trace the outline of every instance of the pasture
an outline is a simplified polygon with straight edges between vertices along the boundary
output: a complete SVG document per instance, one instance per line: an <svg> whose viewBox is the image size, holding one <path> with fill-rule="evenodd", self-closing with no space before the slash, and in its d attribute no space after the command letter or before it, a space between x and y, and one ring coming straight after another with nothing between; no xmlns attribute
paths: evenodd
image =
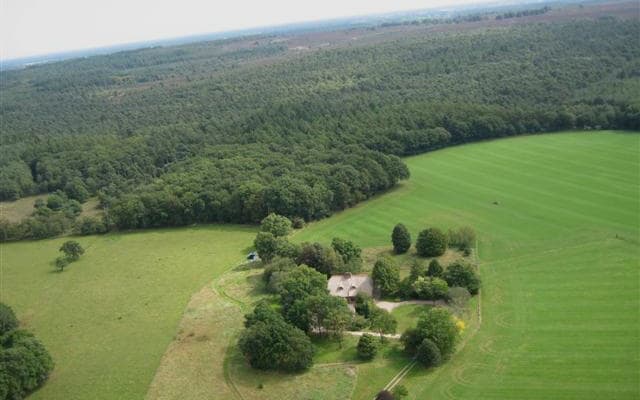
<svg viewBox="0 0 640 400"><path fill-rule="evenodd" d="M319 240L327 243L333 236L348 237L367 247L387 244L392 226L398 222L406 223L414 238L423 226L437 226L445 229L469 224L477 230L483 282L482 303L483 320L481 329L451 361L434 371L414 369L404 383L413 399L438 398L484 399L509 398L530 399L596 399L603 398L632 399L638 397L640 302L639 243L640 200L638 185L640 181L640 137L636 133L580 132L505 139L450 148L407 159L412 178L396 190L326 220L315 223L297 236L297 240Z"/></svg>
<svg viewBox="0 0 640 400"><path fill-rule="evenodd" d="M483 282L481 329L466 332L461 350L445 365L432 371L415 367L402 382L409 390L409 399L548 399L636 399L640 394L638 386L640 327L639 223L640 137L636 133L574 132L505 139L454 147L406 159L413 177L396 189L295 233L293 240L330 242L335 235L350 239L367 248L390 246L390 232L397 222L406 224L415 240L420 229L431 225L446 229L468 224L477 230ZM233 334L242 324L242 314L262 295L255 289L260 270L232 268L241 263L256 232L254 228L209 226L84 237L79 239L88 252L63 273L55 273L51 264L63 239L2 244L1 300L14 306L21 321L42 339L57 363L49 382L31 398L40 399L182 398L219 393L228 398L296 398L298 385L317 398L323 393L333 398L368 399L406 364L406 360L392 344L373 363L355 363L352 348L356 340L347 340L344 349L321 347L317 364L347 363L331 371L316 366L309 374L285 378L276 374L250 373L233 349ZM327 391L332 379L346 389L339 393ZM400 310L403 327L412 309Z"/></svg>
<svg viewBox="0 0 640 400"><path fill-rule="evenodd" d="M42 340L57 364L47 383L29 398L38 399L142 399L147 391L165 350L177 334L177 326L192 294L233 265L242 261L255 235L255 229L235 226L210 226L202 227L113 234L76 238L87 252L61 274L50 264L58 255L58 249L65 238L5 244L1 245L0 299L13 307L22 323Z"/></svg>

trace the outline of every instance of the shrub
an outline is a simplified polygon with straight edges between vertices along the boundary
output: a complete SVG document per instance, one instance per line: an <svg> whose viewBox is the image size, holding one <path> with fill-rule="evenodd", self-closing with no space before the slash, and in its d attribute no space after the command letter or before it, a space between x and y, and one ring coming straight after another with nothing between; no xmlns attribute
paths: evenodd
<svg viewBox="0 0 640 400"><path fill-rule="evenodd" d="M305 227L305 220L302 218L298 217L294 217L292 220L292 225L293 229L301 229Z"/></svg>
<svg viewBox="0 0 640 400"><path fill-rule="evenodd" d="M412 285L414 291L419 298L424 299L430 300L441 299L446 297L448 292L448 287L447 282L442 279L438 278L424 277L419 277Z"/></svg>
<svg viewBox="0 0 640 400"><path fill-rule="evenodd" d="M442 255L446 251L447 245L447 237L443 232L436 228L430 228L420 232L420 233L416 242L416 247L418 255L425 257L437 257Z"/></svg>
<svg viewBox="0 0 640 400"><path fill-rule="evenodd" d="M376 396L375 400L395 400L393 394L387 390L381 390Z"/></svg>
<svg viewBox="0 0 640 400"><path fill-rule="evenodd" d="M411 245L411 237L409 232L404 225L399 223L393 229L391 237L394 250L395 254L401 254L406 253L409 249Z"/></svg>
<svg viewBox="0 0 640 400"><path fill-rule="evenodd" d="M1 336L8 332L17 328L19 323L12 309L7 305L3 303L0 303L0 336Z"/></svg>
<svg viewBox="0 0 640 400"><path fill-rule="evenodd" d="M450 287L447 294L448 301L452 306L459 309L464 308L471 297L471 295L467 289L463 287Z"/></svg>
<svg viewBox="0 0 640 400"><path fill-rule="evenodd" d="M411 268L409 278L410 278L412 282L421 277L427 276L427 269L424 263L419 260L414 260L412 266L411 264Z"/></svg>
<svg viewBox="0 0 640 400"><path fill-rule="evenodd" d="M365 318L369 318L371 311L375 306L371 297L364 293L359 293L356 295L354 307L357 314L362 316Z"/></svg>
<svg viewBox="0 0 640 400"><path fill-rule="evenodd" d="M286 236L291 232L292 227L292 223L287 217L271 213L261 221L261 231L270 233L277 237L281 237Z"/></svg>
<svg viewBox="0 0 640 400"><path fill-rule="evenodd" d="M353 242L351 241L339 238L333 238L331 245L335 252L340 255L343 261L344 267L342 272L358 272L361 268L362 263L361 252L361 248Z"/></svg>
<svg viewBox="0 0 640 400"><path fill-rule="evenodd" d="M401 385L398 385L393 388L392 393L394 397L394 400L400 400L408 396L408 391L405 386Z"/></svg>
<svg viewBox="0 0 640 400"><path fill-rule="evenodd" d="M379 289L382 295L389 296L394 294L397 292L400 280L399 269L392 259L386 257L382 257L376 261L372 273L372 278L376 287Z"/></svg>
<svg viewBox="0 0 640 400"><path fill-rule="evenodd" d="M289 258L275 257L264 269L262 277L264 282L268 285L274 273L283 272L287 272L296 267L295 262Z"/></svg>
<svg viewBox="0 0 640 400"><path fill-rule="evenodd" d="M374 358L378 350L378 346L377 341L372 335L368 334L363 334L358 341L357 348L357 356L362 360L370 360Z"/></svg>
<svg viewBox="0 0 640 400"><path fill-rule="evenodd" d="M458 248L460 250L465 251L469 250L473 248L475 244L476 236L474 229L468 226L464 226L457 229L448 231L448 236L449 244L454 247Z"/></svg>
<svg viewBox="0 0 640 400"><path fill-rule="evenodd" d="M370 325L371 329L379 333L382 340L384 338L382 334L392 334L396 332L397 324L397 320L388 311L378 307L374 306L370 313Z"/></svg>
<svg viewBox="0 0 640 400"><path fill-rule="evenodd" d="M289 242L286 238L282 237L277 237L275 247L275 255L279 257L286 258L293 260L297 259L300 255L301 249L300 245Z"/></svg>
<svg viewBox="0 0 640 400"><path fill-rule="evenodd" d="M432 277L441 277L443 273L443 268L437 259L433 259L429 264L426 275Z"/></svg>
<svg viewBox="0 0 640 400"><path fill-rule="evenodd" d="M342 258L331 248L327 248L318 243L303 243L300 254L296 260L297 264L304 264L315 269L320 272L326 275L330 275L335 272L342 271L344 264Z"/></svg>
<svg viewBox="0 0 640 400"><path fill-rule="evenodd" d="M418 347L416 353L416 357L418 361L422 363L425 367L429 367L436 366L440 364L442 359L441 353L439 349L435 343L426 337Z"/></svg>
<svg viewBox="0 0 640 400"><path fill-rule="evenodd" d="M448 266L444 274L444 278L451 287L458 286L466 288L470 294L474 295L478 293L481 283L480 279L477 275L472 265L460 262L457 262Z"/></svg>
<svg viewBox="0 0 640 400"><path fill-rule="evenodd" d="M458 329L451 313L446 308L436 307L428 310L422 315L419 318L416 328L411 328L404 332L401 339L406 351L410 354L417 354L418 349L425 339L432 341L438 348L443 359L445 359L453 352L458 335Z"/></svg>
<svg viewBox="0 0 640 400"><path fill-rule="evenodd" d="M107 227L101 219L94 217L84 217L76 222L74 230L76 234L83 235L88 235L105 233L107 231Z"/></svg>

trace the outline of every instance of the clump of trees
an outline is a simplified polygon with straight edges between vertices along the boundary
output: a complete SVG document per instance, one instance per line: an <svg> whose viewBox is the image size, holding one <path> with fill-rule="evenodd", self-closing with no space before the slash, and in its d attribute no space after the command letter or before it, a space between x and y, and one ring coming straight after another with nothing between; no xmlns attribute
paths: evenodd
<svg viewBox="0 0 640 400"><path fill-rule="evenodd" d="M27 331L18 329L18 321L12 309L6 305L0 302L0 399L8 399L17 400L22 399L42 385L47 379L54 365L52 358L40 341Z"/></svg>
<svg viewBox="0 0 640 400"><path fill-rule="evenodd" d="M459 332L457 328L452 314L446 308L436 307L428 310L419 317L416 327L409 329L403 333L401 340L407 353L414 356L427 367L439 365L442 360L446 360L454 351Z"/></svg>
<svg viewBox="0 0 640 400"><path fill-rule="evenodd" d="M56 268L61 271L71 263L77 261L80 257L85 251L83 247L76 241L70 240L63 243L59 250L63 255L56 258L55 263Z"/></svg>
<svg viewBox="0 0 640 400"><path fill-rule="evenodd" d="M239 343L242 352L253 367L263 369L275 369L285 371L298 371L311 366L313 353L310 349L310 336L324 336L342 343L344 331L353 326L361 326L364 322L350 312L345 299L328 295L327 276L337 271L360 269L361 262L361 249L350 241L335 237L330 248L317 243L305 243L300 246L290 243L286 236L290 231L291 224L289 220L276 214L272 214L263 220L261 231L257 234L255 242L256 248L265 266L262 278L268 291L277 295L279 302L279 312L265 303L258 304L252 313L246 316L245 328ZM372 325L379 331L389 330L389 322L379 316Z"/></svg>
<svg viewBox="0 0 640 400"><path fill-rule="evenodd" d="M240 348L252 367L259 369L275 369L290 372L302 371L309 368L312 364L314 349L309 337L302 331L284 320L280 314L275 311L266 303L259 303L251 315L246 316L245 323L246 328L242 333L238 342Z"/></svg>

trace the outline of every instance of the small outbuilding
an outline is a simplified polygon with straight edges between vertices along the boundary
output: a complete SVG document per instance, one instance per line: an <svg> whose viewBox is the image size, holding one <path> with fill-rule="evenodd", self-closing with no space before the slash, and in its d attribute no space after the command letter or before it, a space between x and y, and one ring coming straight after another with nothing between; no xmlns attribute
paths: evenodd
<svg viewBox="0 0 640 400"><path fill-rule="evenodd" d="M347 274L334 275L329 278L328 283L328 288L330 295L347 299L349 301L353 301L358 293L364 293L370 296L373 294L373 280L369 275L363 274L352 275L351 273L345 273Z"/></svg>

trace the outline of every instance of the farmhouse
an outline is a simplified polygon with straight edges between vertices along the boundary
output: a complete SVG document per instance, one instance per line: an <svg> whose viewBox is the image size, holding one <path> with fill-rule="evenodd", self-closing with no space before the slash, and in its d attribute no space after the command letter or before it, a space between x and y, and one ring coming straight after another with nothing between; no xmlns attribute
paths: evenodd
<svg viewBox="0 0 640 400"><path fill-rule="evenodd" d="M373 281L370 276L365 274L357 275L353 275L350 273L345 273L347 274L334 275L329 278L328 283L328 290L332 296L343 297L349 301L354 300L356 295L359 293L364 293L371 296L373 292Z"/></svg>

